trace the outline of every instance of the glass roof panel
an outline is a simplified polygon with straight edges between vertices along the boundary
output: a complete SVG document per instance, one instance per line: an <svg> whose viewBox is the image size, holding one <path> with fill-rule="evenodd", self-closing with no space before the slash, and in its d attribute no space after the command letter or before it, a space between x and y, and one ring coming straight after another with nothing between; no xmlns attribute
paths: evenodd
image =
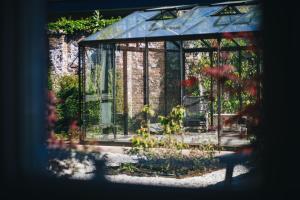
<svg viewBox="0 0 300 200"><path fill-rule="evenodd" d="M84 41L110 40L115 39L121 40L124 39L143 39L149 37L153 38L158 37L194 35L209 34L216 34L224 32L233 32L256 31L261 27L259 27L261 16L258 6L254 5L241 6L236 7L242 12L238 14L222 15L215 15L227 7L222 5L218 6L195 7L187 11L173 19L161 20L152 20L162 12L158 10L154 11L137 11L124 18L120 21L86 38Z"/></svg>
<svg viewBox="0 0 300 200"><path fill-rule="evenodd" d="M247 13L243 15L232 24L224 29L223 32L239 32L254 31L258 31L260 28L261 13L259 9L257 8L253 8Z"/></svg>
<svg viewBox="0 0 300 200"><path fill-rule="evenodd" d="M179 35L183 33L185 31L192 27L207 16L208 16L216 11L222 7L215 6L217 7L196 7L182 15L182 16L173 20L169 22L161 29L152 32L147 36L161 36L162 34L169 35L175 35L173 34Z"/></svg>
<svg viewBox="0 0 300 200"><path fill-rule="evenodd" d="M85 37L85 41L104 40L106 40L118 38L118 36L123 34L125 32L139 25L145 21L146 20L158 14L160 12L158 11L151 11L147 12L137 11L133 13L124 18L118 22L109 26L106 28L86 38Z"/></svg>
<svg viewBox="0 0 300 200"><path fill-rule="evenodd" d="M202 34L218 33L221 29L224 28L232 22L237 18L237 15L233 15L235 16L213 16L205 17L194 26L182 33L185 35Z"/></svg>
<svg viewBox="0 0 300 200"><path fill-rule="evenodd" d="M250 31L254 31L258 30L258 26L260 21L260 17L258 14L257 9L253 8L248 13L233 15L210 16L208 16L200 21L197 25L181 34L187 35L200 34L210 34L228 32L237 32Z"/></svg>
<svg viewBox="0 0 300 200"><path fill-rule="evenodd" d="M130 30L127 31L117 37L117 39L121 39L136 38L144 38L149 36L149 32L150 33L157 30L164 30L164 28L166 24L166 20L152 20L150 21L145 21L138 26L135 27ZM169 33L167 31L164 33L159 34L161 35L165 35L174 34L173 32Z"/></svg>

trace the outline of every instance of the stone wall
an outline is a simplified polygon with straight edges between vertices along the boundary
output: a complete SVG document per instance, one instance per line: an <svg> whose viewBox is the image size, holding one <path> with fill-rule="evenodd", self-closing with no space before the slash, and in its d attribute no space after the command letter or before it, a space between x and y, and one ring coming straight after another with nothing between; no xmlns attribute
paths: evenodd
<svg viewBox="0 0 300 200"><path fill-rule="evenodd" d="M58 78L64 75L68 75L75 74L77 73L78 65L78 42L84 38L86 36L82 35L76 35L54 34L49 34L48 36L49 48L49 62L50 74L52 81L54 84L54 89L58 89L55 87L57 87L56 83Z"/></svg>
<svg viewBox="0 0 300 200"><path fill-rule="evenodd" d="M49 66L51 70L51 72L57 75L65 75L72 74L76 73L78 66L78 42L84 38L84 36L82 35L71 36L63 34L48 35L49 43Z"/></svg>

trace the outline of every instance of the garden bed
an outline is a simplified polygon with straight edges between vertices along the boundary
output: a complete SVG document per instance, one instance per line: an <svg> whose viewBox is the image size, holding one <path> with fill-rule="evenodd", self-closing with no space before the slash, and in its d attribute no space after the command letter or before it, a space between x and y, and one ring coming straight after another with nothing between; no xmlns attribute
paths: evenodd
<svg viewBox="0 0 300 200"><path fill-rule="evenodd" d="M219 166L215 166L203 169L191 169L183 168L180 172L174 171L167 171L161 170L163 169L159 167L153 168L151 167L138 164L123 164L120 166L115 166L107 167L106 170L105 174L110 175L118 175L123 174L131 176L146 177L164 177L180 179L189 177L200 176L221 169L221 167Z"/></svg>
<svg viewBox="0 0 300 200"><path fill-rule="evenodd" d="M109 175L113 175L124 174L131 176L156 177L156 176L165 177L170 177L179 179L182 178L196 176L201 176L204 174L224 168L224 166L220 163L218 158L214 157L214 153L201 151L201 152L193 150L171 151L167 149L160 148L156 149L152 149L149 151L138 155L134 155L136 159L132 162L123 162L116 165L107 165L105 169L105 174Z"/></svg>
<svg viewBox="0 0 300 200"><path fill-rule="evenodd" d="M186 188L201 188L215 185L220 184L219 186L224 186L224 183L226 170L224 167L223 169L217 170L200 175L196 176L180 178L169 177L163 176L134 176L125 174L111 175L106 175L105 178L109 181L115 183L131 184L159 186L175 187ZM243 165L236 165L234 168L232 178L232 185L239 186L242 179L240 178L241 176L249 173L250 169Z"/></svg>

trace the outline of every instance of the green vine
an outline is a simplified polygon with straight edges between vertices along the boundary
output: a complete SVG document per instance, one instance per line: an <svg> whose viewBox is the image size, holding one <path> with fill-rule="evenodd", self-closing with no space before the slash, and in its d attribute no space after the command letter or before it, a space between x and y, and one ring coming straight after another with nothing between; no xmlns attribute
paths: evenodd
<svg viewBox="0 0 300 200"><path fill-rule="evenodd" d="M122 18L121 17L106 19L103 18L103 17L97 9L93 14L92 16L82 19L75 20L70 18L62 17L55 22L52 22L48 23L48 30L56 32L61 32L67 34L73 34L79 32L90 33L94 33L120 20Z"/></svg>

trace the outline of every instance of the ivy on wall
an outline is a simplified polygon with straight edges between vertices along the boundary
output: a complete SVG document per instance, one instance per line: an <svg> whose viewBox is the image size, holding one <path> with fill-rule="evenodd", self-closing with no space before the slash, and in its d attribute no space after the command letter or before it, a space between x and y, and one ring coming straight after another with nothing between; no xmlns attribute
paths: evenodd
<svg viewBox="0 0 300 200"><path fill-rule="evenodd" d="M79 32L88 33L94 33L120 20L122 18L120 17L112 18L108 19L104 19L103 17L98 10L94 11L94 12L92 16L82 19L75 20L70 18L68 19L64 17L61 18L55 22L52 22L48 23L48 30L51 31L59 33L72 34Z"/></svg>

